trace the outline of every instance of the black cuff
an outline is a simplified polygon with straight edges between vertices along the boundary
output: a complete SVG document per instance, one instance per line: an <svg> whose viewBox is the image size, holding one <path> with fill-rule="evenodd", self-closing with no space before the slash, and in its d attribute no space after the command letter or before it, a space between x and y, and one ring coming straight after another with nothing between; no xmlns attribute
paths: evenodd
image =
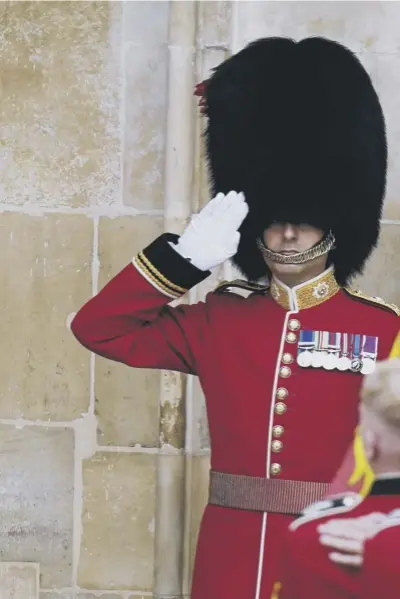
<svg viewBox="0 0 400 599"><path fill-rule="evenodd" d="M139 253L135 260L136 265L140 267L140 270L162 289L179 298L190 289L204 280L211 274L211 271L204 271L197 268L188 260L184 258L169 245L169 242L176 244L180 236L170 233L164 233L153 241L153 242Z"/></svg>

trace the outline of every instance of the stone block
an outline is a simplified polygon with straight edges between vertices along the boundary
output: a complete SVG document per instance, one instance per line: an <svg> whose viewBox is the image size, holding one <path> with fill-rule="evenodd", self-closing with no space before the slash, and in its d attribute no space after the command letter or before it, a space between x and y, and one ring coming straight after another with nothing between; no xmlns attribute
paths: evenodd
<svg viewBox="0 0 400 599"><path fill-rule="evenodd" d="M205 2L199 2L199 18L198 43L200 47L211 46L228 46L230 38L231 17L232 11L232 2L226 1L218 1L212 0Z"/></svg>
<svg viewBox="0 0 400 599"><path fill-rule="evenodd" d="M171 2L170 5L169 32L169 38L170 50L176 49L180 50L190 50L195 48L196 42L195 37L196 31L198 6L192 2Z"/></svg>
<svg viewBox="0 0 400 599"><path fill-rule="evenodd" d="M167 447L167 452L171 447L182 451L185 447L185 436L186 432L185 411L185 398L186 382L185 375L172 371L162 371L161 387L160 414L159 418L160 426L160 444L161 448Z"/></svg>
<svg viewBox="0 0 400 599"><path fill-rule="evenodd" d="M15 213L2 213L1 218L0 253L5 258L0 264L0 286L2 290L2 317L0 323L0 337L2 345L2 360L0 366L0 418L19 418L63 421L77 418L88 408L89 368L90 353L77 344L67 327L67 317L91 297L91 259L93 234L91 221L83 216L53 214L41 217L36 217Z"/></svg>
<svg viewBox="0 0 400 599"><path fill-rule="evenodd" d="M133 447L137 445L144 447L157 447L160 382L160 373L156 371L135 369L100 358L98 358L96 364L96 395L95 412L98 418L98 445L112 445Z"/></svg>
<svg viewBox="0 0 400 599"><path fill-rule="evenodd" d="M156 0L151 2L141 0L133 2L126 2L124 5L124 14L123 18L124 30L124 42L133 42L137 44L145 44L156 45L168 43L168 26L170 3L165 1L158 1Z"/></svg>
<svg viewBox="0 0 400 599"><path fill-rule="evenodd" d="M118 192L120 167L119 105L120 101L120 35L122 2L14 2L2 3L2 36L0 42L1 95L0 124L2 132L0 202L19 205L31 205L47 207L62 206L73 207L114 203Z"/></svg>
<svg viewBox="0 0 400 599"><path fill-rule="evenodd" d="M191 422L187 424L192 427L191 442L191 447L188 448L191 453L196 454L210 448L208 421L205 398L198 377L192 377L191 386L190 386L192 393L189 401L192 401L192 412L193 416Z"/></svg>
<svg viewBox="0 0 400 599"><path fill-rule="evenodd" d="M363 276L356 279L352 285L352 287L358 288L368 295L381 297L387 302L396 304L400 309L400 267L398 258L400 250L400 225L383 225L382 228L380 242L378 247L372 255L368 263Z"/></svg>
<svg viewBox="0 0 400 599"><path fill-rule="evenodd" d="M182 541L184 530L185 506L184 498L185 488L185 457L182 452L180 455L162 454L158 456L157 465L157 511L156 515L155 576L157 582L158 598L180 599L182 578L180 559L182 552Z"/></svg>
<svg viewBox="0 0 400 599"><path fill-rule="evenodd" d="M0 595L1 599L38 599L39 595L39 572L40 566L36 563L26 563L0 562Z"/></svg>
<svg viewBox="0 0 400 599"><path fill-rule="evenodd" d="M209 455L187 457L191 462L190 466L191 471L190 486L187 490L187 506L189 506L190 514L186 521L187 529L185 532L185 545L187 549L189 562L188 567L188 587L187 592L189 592L193 571L198 535L203 514L208 498L209 471L210 465L210 459Z"/></svg>
<svg viewBox="0 0 400 599"><path fill-rule="evenodd" d="M400 177L400 123L398 109L400 98L400 54L369 53L361 54L362 61L372 79L380 98L385 116L388 142L388 175L386 195L383 216L386 219L400 220L400 199L399 195Z"/></svg>
<svg viewBox="0 0 400 599"><path fill-rule="evenodd" d="M84 503L82 521L83 530L78 577L79 586L86 589L151 591L153 578L156 455L133 453L105 453L100 452L90 459L83 462Z"/></svg>
<svg viewBox="0 0 400 599"><path fill-rule="evenodd" d="M126 91L124 138L124 192L124 204L141 210L158 209L163 208L163 195L165 144L165 125L166 121L168 57L166 45L146 45L126 44L125 49L125 69Z"/></svg>
<svg viewBox="0 0 400 599"><path fill-rule="evenodd" d="M251 2L235 2L238 13L236 20L240 23L238 45L241 46L259 37L274 35L291 37L295 39L300 39L310 36L324 36L343 43L356 52L365 52L398 53L400 46L400 34L397 24L400 18L400 5L396 2L338 2L312 1L298 2L294 1L282 2Z"/></svg>
<svg viewBox="0 0 400 599"><path fill-rule="evenodd" d="M99 224L99 258L100 262L99 283L101 289L120 270L125 267L138 252L149 244L157 237L163 233L163 217L147 216L140 215L138 216L124 216L117 218L101 218Z"/></svg>
<svg viewBox="0 0 400 599"><path fill-rule="evenodd" d="M96 409L99 425L99 445L133 446L137 444L148 447L157 445L160 380L160 373L154 370L142 369L134 369L121 364L100 358L96 358L96 378L95 385ZM106 282L130 262L133 256L161 233L163 222L161 218L138 216L112 219L101 219L99 229L99 250L100 266L99 285L102 289Z"/></svg>
<svg viewBox="0 0 400 599"><path fill-rule="evenodd" d="M71 586L72 540L73 516L74 433L72 429L46 428L31 426L19 429L13 426L0 425L0 469L2 480L2 492L0 496L0 510L2 514L2 523L0 529L0 554L5 561L36 562L40 563L40 572L41 586L45 588L66 587Z"/></svg>

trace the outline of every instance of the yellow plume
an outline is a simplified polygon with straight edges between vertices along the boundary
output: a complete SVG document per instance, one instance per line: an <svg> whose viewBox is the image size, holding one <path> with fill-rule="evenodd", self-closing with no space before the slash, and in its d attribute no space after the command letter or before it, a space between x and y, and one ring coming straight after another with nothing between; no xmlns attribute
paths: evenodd
<svg viewBox="0 0 400 599"><path fill-rule="evenodd" d="M389 358L395 358L400 357L400 332L399 332L395 340L390 353Z"/></svg>
<svg viewBox="0 0 400 599"><path fill-rule="evenodd" d="M279 592L281 588L281 583L275 581L270 599L279 599Z"/></svg>

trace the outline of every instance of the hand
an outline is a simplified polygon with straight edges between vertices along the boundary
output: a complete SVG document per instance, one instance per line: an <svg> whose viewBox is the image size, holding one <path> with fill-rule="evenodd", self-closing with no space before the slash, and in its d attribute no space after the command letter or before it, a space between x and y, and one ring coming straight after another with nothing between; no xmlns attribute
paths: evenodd
<svg viewBox="0 0 400 599"><path fill-rule="evenodd" d="M207 271L223 263L231 258L236 254L240 239L239 228L248 213L248 207L243 194L232 191L225 195L220 193L207 204L200 213L193 216L188 226L179 239L176 245L171 244L174 249L183 257L190 260L199 270Z"/></svg>
<svg viewBox="0 0 400 599"><path fill-rule="evenodd" d="M386 515L381 513L372 513L358 518L338 519L332 519L320 525L317 530L320 535L319 539L321 544L331 549L337 550L328 554L329 559L335 563L359 569L362 565L364 556L364 545L365 541L375 535L384 520L388 519Z"/></svg>

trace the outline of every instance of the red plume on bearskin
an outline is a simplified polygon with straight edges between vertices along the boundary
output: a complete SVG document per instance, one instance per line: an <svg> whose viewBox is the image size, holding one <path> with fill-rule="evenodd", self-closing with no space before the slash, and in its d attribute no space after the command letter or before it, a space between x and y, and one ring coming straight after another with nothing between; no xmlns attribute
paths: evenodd
<svg viewBox="0 0 400 599"><path fill-rule="evenodd" d="M206 89L207 81L203 81L203 82L197 84L195 87L194 95L199 97L200 99L198 104L200 109L200 113L204 115L206 115L207 111L206 106Z"/></svg>
<svg viewBox="0 0 400 599"><path fill-rule="evenodd" d="M340 43L315 37L296 42L287 38L268 38L255 41L217 67L207 81L197 87L195 92L200 98L200 107L207 120L205 134L207 157L212 192L244 191L250 210L241 228L241 242L234 262L251 281L270 274L256 246L256 239L272 221L307 223L334 233L337 247L330 255L339 284L346 284L352 276L360 272L378 240L382 205L386 187L387 149L384 116L371 80L358 58Z"/></svg>

